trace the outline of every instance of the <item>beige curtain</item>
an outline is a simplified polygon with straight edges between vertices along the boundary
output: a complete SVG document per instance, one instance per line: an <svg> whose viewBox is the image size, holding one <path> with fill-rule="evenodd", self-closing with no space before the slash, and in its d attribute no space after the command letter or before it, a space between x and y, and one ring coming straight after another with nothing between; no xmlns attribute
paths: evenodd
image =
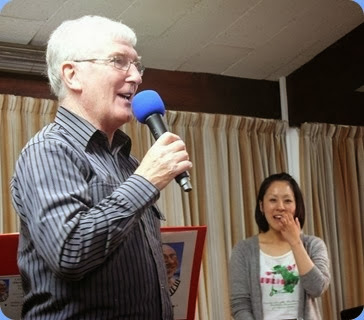
<svg viewBox="0 0 364 320"><path fill-rule="evenodd" d="M179 226L206 225L208 229L200 275L196 320L213 320L230 319L230 312L228 290L228 262L232 248L238 240L252 235L258 231L254 219L255 199L260 184L265 177L272 173L288 170L285 138L288 124L282 121L222 115L167 111L165 119L171 131L177 133L185 142L194 166L190 173L193 190L189 193L184 193L175 181L163 191L158 204L168 218L164 226ZM0 119L1 127L1 177L0 194L2 194L0 220L4 222L2 232L18 232L17 220L11 204L9 189L9 181L14 169L14 164L21 149L34 133L54 118L57 106L56 101L0 95L1 109ZM133 141L133 152L140 160L153 142L147 127L134 121L123 126L123 130L130 135Z"/></svg>
<svg viewBox="0 0 364 320"><path fill-rule="evenodd" d="M326 242L332 262L332 272L333 278L329 290L323 299L323 307L324 319L340 319L339 315L341 310L364 304L364 275L363 271L364 257L363 235L364 231L364 127L358 127L324 124L312 124L306 123L301 126L300 135L300 142L301 182L307 206L307 225L305 226L309 233L318 235Z"/></svg>
<svg viewBox="0 0 364 320"><path fill-rule="evenodd" d="M56 102L52 100L38 99L27 97L22 97L10 95L0 95L0 233L8 233L18 231L18 226L17 219L11 203L10 191L9 186L11 177L13 173L16 160L21 150L29 139L42 127L54 118L56 110Z"/></svg>
<svg viewBox="0 0 364 320"><path fill-rule="evenodd" d="M269 174L287 170L286 137L287 123L282 121L223 115L167 111L166 121L170 130L180 136L185 142L194 166L190 173L193 190L189 193L183 193L177 183L171 183L163 192L159 201L159 206L167 217L166 226L179 226L206 225L208 230L199 282L198 302L196 320L230 319L230 311L228 289L228 263L232 248L236 242L257 232L254 216L256 194L263 179ZM130 136L137 125L138 140L133 141L141 141L141 134L145 143L145 150L139 150L142 157L150 144L150 134L144 125L136 124L132 122L123 128Z"/></svg>

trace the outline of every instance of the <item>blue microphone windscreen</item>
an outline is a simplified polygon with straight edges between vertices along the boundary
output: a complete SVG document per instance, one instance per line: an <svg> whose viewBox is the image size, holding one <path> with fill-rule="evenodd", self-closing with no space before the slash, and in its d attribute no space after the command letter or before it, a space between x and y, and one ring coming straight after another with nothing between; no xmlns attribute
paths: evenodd
<svg viewBox="0 0 364 320"><path fill-rule="evenodd" d="M132 101L132 106L133 112L138 121L145 124L145 120L152 114L158 113L164 115L165 111L165 107L163 102L161 98L157 92L153 90L144 90L135 95Z"/></svg>

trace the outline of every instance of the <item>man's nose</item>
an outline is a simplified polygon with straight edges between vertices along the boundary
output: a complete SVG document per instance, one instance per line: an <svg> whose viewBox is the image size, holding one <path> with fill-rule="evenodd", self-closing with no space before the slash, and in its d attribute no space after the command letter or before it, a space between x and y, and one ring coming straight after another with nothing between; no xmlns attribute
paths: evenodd
<svg viewBox="0 0 364 320"><path fill-rule="evenodd" d="M126 78L130 81L132 81L138 85L140 85L142 82L142 77L136 66L132 63L129 68L128 73L128 77Z"/></svg>
<svg viewBox="0 0 364 320"><path fill-rule="evenodd" d="M172 264L173 262L173 258L169 257L167 259L167 263Z"/></svg>

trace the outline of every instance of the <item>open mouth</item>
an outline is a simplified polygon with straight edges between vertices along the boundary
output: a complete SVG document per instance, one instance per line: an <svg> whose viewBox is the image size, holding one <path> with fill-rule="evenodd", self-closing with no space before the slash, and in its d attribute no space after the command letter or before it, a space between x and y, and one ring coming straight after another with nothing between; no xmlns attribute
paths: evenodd
<svg viewBox="0 0 364 320"><path fill-rule="evenodd" d="M129 94L118 94L118 96L130 102L131 100L131 96L133 95Z"/></svg>
<svg viewBox="0 0 364 320"><path fill-rule="evenodd" d="M276 215L275 214L274 219L276 219L280 220L283 216L281 215Z"/></svg>

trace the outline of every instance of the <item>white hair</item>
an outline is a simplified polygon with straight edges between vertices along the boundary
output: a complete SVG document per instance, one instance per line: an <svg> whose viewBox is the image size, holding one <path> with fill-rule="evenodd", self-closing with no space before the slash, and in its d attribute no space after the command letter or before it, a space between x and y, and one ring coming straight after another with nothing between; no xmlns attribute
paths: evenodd
<svg viewBox="0 0 364 320"><path fill-rule="evenodd" d="M107 43L111 41L124 41L135 48L137 40L136 36L133 30L123 23L99 16L84 16L77 19L64 21L59 27L54 30L49 39L46 52L47 72L51 89L58 99L62 99L65 95L65 88L61 76L61 66L64 61L93 58L92 54L101 48Z"/></svg>

